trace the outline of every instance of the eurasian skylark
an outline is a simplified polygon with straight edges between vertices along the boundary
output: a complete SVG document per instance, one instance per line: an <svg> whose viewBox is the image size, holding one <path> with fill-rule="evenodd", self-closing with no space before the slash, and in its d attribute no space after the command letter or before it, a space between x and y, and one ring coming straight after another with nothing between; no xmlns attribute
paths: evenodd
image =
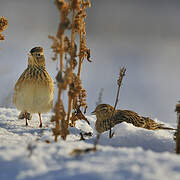
<svg viewBox="0 0 180 180"><path fill-rule="evenodd" d="M15 85L14 91L13 102L17 109L25 113L26 125L28 125L28 113L38 113L39 115L40 123L39 127L42 127L41 113L45 113L50 111L52 109L54 92L54 86L52 78L51 78L46 69L45 63L45 59L43 49L42 47L36 47L32 49L28 55L28 66L22 74L18 80Z"/></svg>
<svg viewBox="0 0 180 180"><path fill-rule="evenodd" d="M96 121L95 127L97 131L97 132L102 133L105 131L108 131L110 128L110 118L111 119L111 123L111 127L113 127L117 124L124 122L130 123L137 127L139 127L151 130L165 129L168 130L175 130L175 129L167 127L164 127L163 124L160 124L156 122L148 117L145 117L141 116L135 112L128 110L115 110L113 116L112 115L112 114L113 112L113 108L111 105L105 104L99 104L96 108L92 113L92 114L96 115L97 120ZM112 116L112 119L111 118L111 116Z"/></svg>

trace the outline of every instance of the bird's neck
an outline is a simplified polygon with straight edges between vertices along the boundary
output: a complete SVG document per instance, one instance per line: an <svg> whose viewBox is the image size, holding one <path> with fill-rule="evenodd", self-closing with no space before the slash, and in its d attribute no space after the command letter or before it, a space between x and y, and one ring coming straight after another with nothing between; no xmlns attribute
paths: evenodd
<svg viewBox="0 0 180 180"><path fill-rule="evenodd" d="M102 121L103 120L110 119L112 115L112 112L109 112L105 113L100 113L96 115L97 119L97 121Z"/></svg>
<svg viewBox="0 0 180 180"><path fill-rule="evenodd" d="M31 65L32 64L28 65L28 68L33 68L41 70L45 70L47 68L43 65L37 65L35 64Z"/></svg>

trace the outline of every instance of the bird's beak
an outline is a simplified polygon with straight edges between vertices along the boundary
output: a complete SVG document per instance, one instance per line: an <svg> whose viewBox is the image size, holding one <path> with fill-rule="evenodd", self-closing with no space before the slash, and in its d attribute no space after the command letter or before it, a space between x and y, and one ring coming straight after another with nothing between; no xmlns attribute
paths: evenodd
<svg viewBox="0 0 180 180"><path fill-rule="evenodd" d="M28 53L28 57L31 57L32 56L31 53Z"/></svg>
<svg viewBox="0 0 180 180"><path fill-rule="evenodd" d="M90 113L93 115L97 114L96 113L95 109L93 112Z"/></svg>

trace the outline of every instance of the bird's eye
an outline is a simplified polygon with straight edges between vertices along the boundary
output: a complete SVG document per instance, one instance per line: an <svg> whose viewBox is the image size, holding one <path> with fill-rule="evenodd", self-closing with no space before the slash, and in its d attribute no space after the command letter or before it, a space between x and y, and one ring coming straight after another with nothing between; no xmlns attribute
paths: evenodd
<svg viewBox="0 0 180 180"><path fill-rule="evenodd" d="M36 55L39 57L42 55L39 53Z"/></svg>
<svg viewBox="0 0 180 180"><path fill-rule="evenodd" d="M106 112L107 111L107 107L104 107L100 110Z"/></svg>

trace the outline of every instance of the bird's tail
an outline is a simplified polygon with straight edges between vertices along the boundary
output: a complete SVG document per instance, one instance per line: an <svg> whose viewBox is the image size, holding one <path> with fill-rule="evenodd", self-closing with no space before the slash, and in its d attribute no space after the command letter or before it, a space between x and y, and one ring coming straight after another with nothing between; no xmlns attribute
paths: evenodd
<svg viewBox="0 0 180 180"><path fill-rule="evenodd" d="M177 129L169 127L164 127L162 123L159 127L159 129L168 130L177 130Z"/></svg>
<svg viewBox="0 0 180 180"><path fill-rule="evenodd" d="M145 127L143 127L151 130L161 130L159 129L164 130L176 130L176 129L169 127L163 126L165 125L161 123L161 124L156 122L148 117L141 117L145 120L146 124L145 122Z"/></svg>

